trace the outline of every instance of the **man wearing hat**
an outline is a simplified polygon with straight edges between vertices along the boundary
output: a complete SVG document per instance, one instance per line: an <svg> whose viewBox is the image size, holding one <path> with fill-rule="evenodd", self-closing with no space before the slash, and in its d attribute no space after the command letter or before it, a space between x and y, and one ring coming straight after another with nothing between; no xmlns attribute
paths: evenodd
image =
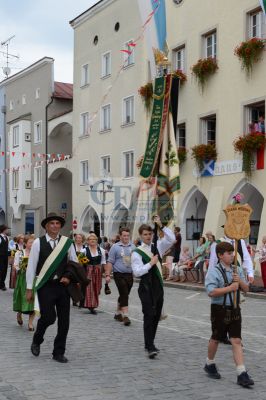
<svg viewBox="0 0 266 400"><path fill-rule="evenodd" d="M47 231L45 235L35 240L32 246L28 264L26 276L27 284L27 301L33 301L33 286L37 294L41 316L37 324L37 328L32 340L31 351L34 356L40 355L40 346L43 342L46 329L56 321L56 315L58 319L58 326L57 335L54 340L53 359L64 364L68 361L64 354L69 326L70 306L70 298L66 287L69 283L69 279L64 276L68 260L78 262L74 246L72 240L59 234L60 230L65 225L65 220L54 213L50 213L41 223L42 227Z"/></svg>
<svg viewBox="0 0 266 400"><path fill-rule="evenodd" d="M4 291L6 290L5 282L7 274L8 264L8 239L7 234L9 229L7 225L3 224L4 225L0 225L0 289Z"/></svg>

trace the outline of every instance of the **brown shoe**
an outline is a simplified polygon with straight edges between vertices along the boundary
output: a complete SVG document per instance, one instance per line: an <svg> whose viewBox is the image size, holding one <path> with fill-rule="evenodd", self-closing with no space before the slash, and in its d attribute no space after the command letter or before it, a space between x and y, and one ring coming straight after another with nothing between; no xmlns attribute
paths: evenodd
<svg viewBox="0 0 266 400"><path fill-rule="evenodd" d="M184 276L180 278L180 283L184 283L186 280L186 276L185 278Z"/></svg>
<svg viewBox="0 0 266 400"><path fill-rule="evenodd" d="M126 316L123 318L123 322L125 326L129 326L131 323L130 319Z"/></svg>
<svg viewBox="0 0 266 400"><path fill-rule="evenodd" d="M115 314L114 317L114 319L118 321L119 322L123 322L123 318L122 314Z"/></svg>

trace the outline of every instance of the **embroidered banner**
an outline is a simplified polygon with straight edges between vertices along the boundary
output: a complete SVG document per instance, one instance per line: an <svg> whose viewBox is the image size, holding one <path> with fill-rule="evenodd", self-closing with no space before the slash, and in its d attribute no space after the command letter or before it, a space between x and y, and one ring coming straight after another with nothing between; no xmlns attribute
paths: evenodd
<svg viewBox="0 0 266 400"><path fill-rule="evenodd" d="M170 74L167 78L163 77L156 78L155 82L153 107L149 131L149 134L142 166L140 173L140 176L144 178L149 178L153 174L159 154L163 138L163 133L167 118L169 106L170 93L171 85L171 78Z"/></svg>

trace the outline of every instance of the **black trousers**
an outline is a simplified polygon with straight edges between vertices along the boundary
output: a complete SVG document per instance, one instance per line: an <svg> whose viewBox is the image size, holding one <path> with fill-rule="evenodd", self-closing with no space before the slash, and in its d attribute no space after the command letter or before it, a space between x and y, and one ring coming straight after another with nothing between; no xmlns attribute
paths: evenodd
<svg viewBox="0 0 266 400"><path fill-rule="evenodd" d="M8 264L8 255L4 256L0 256L0 289L4 288L5 286L5 282L7 274Z"/></svg>
<svg viewBox="0 0 266 400"><path fill-rule="evenodd" d="M161 287L157 287L153 294L152 288L145 285L140 282L140 285L138 291L139 295L142 305L142 310L144 317L143 316L144 324L144 339L145 349L150 350L154 350L154 342L157 330L158 325L160 318L164 300L163 295L163 290Z"/></svg>
<svg viewBox="0 0 266 400"><path fill-rule="evenodd" d="M133 277L132 273L126 273L114 272L113 274L116 285L119 293L118 304L122 307L128 307L128 305L129 295L133 285Z"/></svg>
<svg viewBox="0 0 266 400"><path fill-rule="evenodd" d="M44 340L44 336L46 329L56 321L56 316L58 319L58 328L54 343L53 355L61 355L65 353L66 341L69 328L70 310L70 297L65 286L59 283L59 280L53 280L47 282L42 288L37 291L41 316L37 324L37 328L33 338L33 342L40 345Z"/></svg>

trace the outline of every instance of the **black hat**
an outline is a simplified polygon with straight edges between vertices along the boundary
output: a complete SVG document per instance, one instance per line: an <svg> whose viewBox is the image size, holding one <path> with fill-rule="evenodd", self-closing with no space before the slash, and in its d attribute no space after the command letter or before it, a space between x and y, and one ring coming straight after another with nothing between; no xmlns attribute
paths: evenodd
<svg viewBox="0 0 266 400"><path fill-rule="evenodd" d="M54 220L56 220L60 222L61 223L61 227L63 227L65 224L65 219L63 217L59 216L55 213L51 212L50 214L49 212L46 218L42 220L41 225L45 230L45 228L46 224L51 221Z"/></svg>
<svg viewBox="0 0 266 400"><path fill-rule="evenodd" d="M1 225L0 226L0 233L4 232L6 229L10 229L7 225L3 224Z"/></svg>

